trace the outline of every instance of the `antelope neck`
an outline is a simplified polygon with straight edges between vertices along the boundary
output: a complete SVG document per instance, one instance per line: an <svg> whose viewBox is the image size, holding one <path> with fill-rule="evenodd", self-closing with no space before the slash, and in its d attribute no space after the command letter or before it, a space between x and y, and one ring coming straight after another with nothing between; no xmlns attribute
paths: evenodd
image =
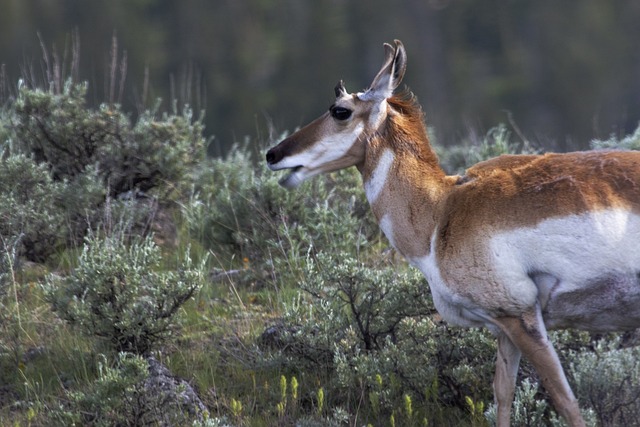
<svg viewBox="0 0 640 427"><path fill-rule="evenodd" d="M424 144L424 149L429 150L428 142L404 142L404 144L389 144L386 138L375 136L368 142L364 165L361 169L366 196L380 227L391 244L404 256L411 261L429 255L431 238L436 226L436 213L440 201L446 193L447 181L444 173L437 163L433 164L428 159L436 159L432 152L427 156L416 155L414 151L401 148L409 144Z"/></svg>

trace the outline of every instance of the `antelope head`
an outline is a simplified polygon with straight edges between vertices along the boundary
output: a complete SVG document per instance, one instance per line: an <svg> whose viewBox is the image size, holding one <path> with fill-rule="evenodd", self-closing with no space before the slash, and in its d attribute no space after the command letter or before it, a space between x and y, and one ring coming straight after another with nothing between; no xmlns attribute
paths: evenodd
<svg viewBox="0 0 640 427"><path fill-rule="evenodd" d="M395 39L395 47L385 43L385 60L380 70L367 90L353 94L348 93L342 80L335 86L336 99L327 112L279 143L267 152L266 157L269 168L274 171L278 170L289 169L290 173L279 182L285 188L295 188L305 180L318 174L332 172L352 166L361 166L364 161L368 137L374 134L388 115L387 100L399 85L406 71L406 52L401 42Z"/></svg>

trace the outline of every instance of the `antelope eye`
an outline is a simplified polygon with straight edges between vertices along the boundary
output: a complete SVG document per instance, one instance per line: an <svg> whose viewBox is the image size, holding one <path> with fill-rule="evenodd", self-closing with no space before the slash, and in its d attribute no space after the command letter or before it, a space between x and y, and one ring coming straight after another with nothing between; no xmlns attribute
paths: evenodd
<svg viewBox="0 0 640 427"><path fill-rule="evenodd" d="M352 112L352 111L346 108L340 107L331 107L330 112L331 116L340 121L346 120L351 116Z"/></svg>

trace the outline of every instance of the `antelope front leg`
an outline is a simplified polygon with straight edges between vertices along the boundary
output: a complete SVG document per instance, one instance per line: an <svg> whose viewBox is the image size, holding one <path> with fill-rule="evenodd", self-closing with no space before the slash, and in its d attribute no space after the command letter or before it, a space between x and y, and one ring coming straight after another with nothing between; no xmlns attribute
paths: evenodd
<svg viewBox="0 0 640 427"><path fill-rule="evenodd" d="M496 322L511 341L533 365L541 379L542 383L551 396L553 402L556 409L567 421L572 427L584 427L585 423L583 419L576 399L568 383L556 352L548 338L546 328L543 322L539 306L519 317L506 317L495 319Z"/></svg>
<svg viewBox="0 0 640 427"><path fill-rule="evenodd" d="M497 404L497 427L508 427L510 424L510 414L512 403L514 398L517 374L521 356L521 352L505 334L501 332L498 336L498 349L496 365L496 369L493 386L495 399Z"/></svg>

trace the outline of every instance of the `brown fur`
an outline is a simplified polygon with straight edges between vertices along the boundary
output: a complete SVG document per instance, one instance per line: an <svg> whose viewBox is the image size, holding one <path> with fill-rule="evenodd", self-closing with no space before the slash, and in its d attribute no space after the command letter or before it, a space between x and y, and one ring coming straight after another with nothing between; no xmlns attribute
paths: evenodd
<svg viewBox="0 0 640 427"><path fill-rule="evenodd" d="M535 225L545 219L607 208L621 207L640 213L640 152L579 152L563 154L548 154L537 156L505 156L471 167L467 176L472 178L469 182L451 188L439 214L440 218L447 218L449 231L441 237L442 252L451 245L450 240L461 241L470 229L489 228L494 230Z"/></svg>
<svg viewBox="0 0 640 427"><path fill-rule="evenodd" d="M391 149L396 157L385 190L372 204L372 209L379 221L385 216L394 224L392 240L397 250L410 259L424 256L436 249L438 261L447 266L442 272L442 276L456 292L499 314L502 307L510 306L498 284L484 283L482 288L468 286L469 275L481 274L490 264L483 245L491 235L508 229L533 226L546 219L608 208L624 208L640 213L640 152L600 151L537 155L505 155L471 166L464 177L445 176L429 143L420 107L410 95L388 99L390 111L381 131L367 142L363 178L367 181L384 149ZM479 272L469 270L469 259L474 259ZM436 248L430 248L432 234L437 229Z"/></svg>

